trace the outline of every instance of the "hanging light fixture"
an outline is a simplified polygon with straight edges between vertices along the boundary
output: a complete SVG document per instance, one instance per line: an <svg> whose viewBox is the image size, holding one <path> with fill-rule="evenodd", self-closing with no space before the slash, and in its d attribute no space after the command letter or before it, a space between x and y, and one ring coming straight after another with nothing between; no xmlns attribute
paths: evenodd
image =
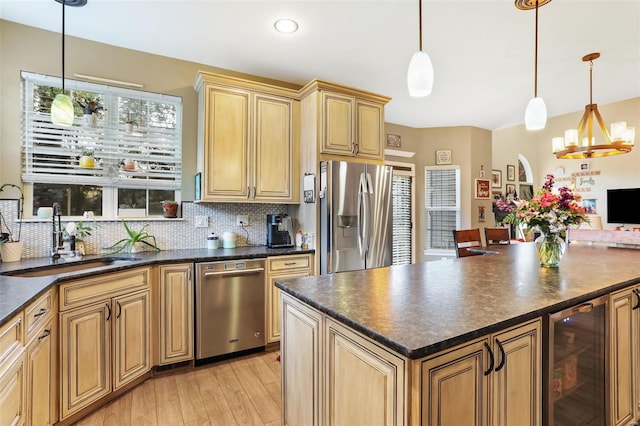
<svg viewBox="0 0 640 426"><path fill-rule="evenodd" d="M57 2L62 4L62 90L54 99L51 106L51 120L53 124L68 126L73 125L74 115L74 107L71 99L65 92L65 6L80 7L85 6L88 0L54 0Z"/></svg>
<svg viewBox="0 0 640 426"><path fill-rule="evenodd" d="M538 46L538 9L552 0L515 0L515 6L521 10L529 10L535 8L535 37L534 82L534 96L529 102L525 112L525 125L527 130L539 130L545 128L547 117L547 112L544 100L540 97L538 97L537 90Z"/></svg>
<svg viewBox="0 0 640 426"><path fill-rule="evenodd" d="M431 93L433 85L434 75L433 66L430 57L426 52L422 50L422 0L419 0L419 50L413 54L408 70L407 77L408 88L410 96L415 97L426 97Z"/></svg>
<svg viewBox="0 0 640 426"><path fill-rule="evenodd" d="M626 122L614 122L611 126L611 133L609 133L607 127L598 110L597 105L593 103L592 91L592 80L593 60L600 58L600 53L596 52L584 56L581 61L590 63L589 70L590 103L585 106L585 111L576 129L565 130L564 137L552 137L552 150L558 159L579 159L609 156L627 153L632 150L635 137L635 128L626 126ZM594 115L604 139L604 144L596 144L593 134Z"/></svg>

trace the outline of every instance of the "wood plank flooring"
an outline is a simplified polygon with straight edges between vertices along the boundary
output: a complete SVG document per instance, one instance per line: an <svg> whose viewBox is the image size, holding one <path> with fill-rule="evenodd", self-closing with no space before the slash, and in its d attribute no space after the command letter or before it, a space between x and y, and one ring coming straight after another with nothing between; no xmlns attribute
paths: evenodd
<svg viewBox="0 0 640 426"><path fill-rule="evenodd" d="M159 375L150 379L78 422L76 426L86 426L111 425L124 426L165 425L169 426L260 425L276 426L280 424L281 397L280 392L280 364L278 360L279 351L269 351L218 362L175 373Z"/></svg>

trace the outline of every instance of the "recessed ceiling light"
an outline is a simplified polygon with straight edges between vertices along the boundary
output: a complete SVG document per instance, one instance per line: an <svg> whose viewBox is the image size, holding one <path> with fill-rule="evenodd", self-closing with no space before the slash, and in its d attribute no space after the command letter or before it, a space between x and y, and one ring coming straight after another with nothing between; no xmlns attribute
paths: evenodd
<svg viewBox="0 0 640 426"><path fill-rule="evenodd" d="M283 19L279 19L273 24L276 30L282 33L292 33L298 31L298 23L292 19L284 18Z"/></svg>

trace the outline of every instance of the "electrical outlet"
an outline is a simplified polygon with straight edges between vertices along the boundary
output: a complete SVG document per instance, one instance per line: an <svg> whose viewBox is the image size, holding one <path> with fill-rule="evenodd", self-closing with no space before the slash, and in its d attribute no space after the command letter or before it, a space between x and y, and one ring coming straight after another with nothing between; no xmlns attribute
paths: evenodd
<svg viewBox="0 0 640 426"><path fill-rule="evenodd" d="M205 215L206 216L195 216L195 227L200 228L204 228L208 227L208 221L209 217Z"/></svg>
<svg viewBox="0 0 640 426"><path fill-rule="evenodd" d="M237 221L236 219L237 225L249 226L248 215L237 215Z"/></svg>

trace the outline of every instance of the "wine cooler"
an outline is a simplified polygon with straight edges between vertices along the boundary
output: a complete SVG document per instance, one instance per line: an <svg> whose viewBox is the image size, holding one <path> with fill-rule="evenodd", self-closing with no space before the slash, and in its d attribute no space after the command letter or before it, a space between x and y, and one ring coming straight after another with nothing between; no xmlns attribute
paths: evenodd
<svg viewBox="0 0 640 426"><path fill-rule="evenodd" d="M607 376L606 359L608 334L607 329L607 297L601 297L548 316L548 333L549 339L546 343L545 358L545 402L544 407L545 425L554 426L585 426L590 425L599 426L608 425L607 412Z"/></svg>

